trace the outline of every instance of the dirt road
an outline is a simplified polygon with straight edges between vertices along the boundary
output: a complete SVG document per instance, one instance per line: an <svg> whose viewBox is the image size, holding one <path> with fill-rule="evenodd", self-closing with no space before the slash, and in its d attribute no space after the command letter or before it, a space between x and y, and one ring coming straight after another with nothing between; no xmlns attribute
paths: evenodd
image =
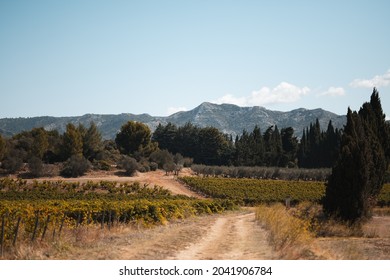
<svg viewBox="0 0 390 280"><path fill-rule="evenodd" d="M50 254L51 258L68 259L181 259L195 260L200 259L271 259L275 257L272 249L267 243L267 237L265 232L255 220L254 209L248 208L241 211L232 212L219 215L209 215L171 222L167 225L154 227L149 229L141 229L126 227L119 230L115 229L109 232L98 231L100 236L93 238L89 237L80 244L55 256ZM91 172L84 176L74 179L68 179L59 177L43 178L39 180L52 180L75 181L83 183L89 181L114 181L122 183L135 181L152 186L159 185L169 190L174 194L180 194L199 198L203 198L187 188L172 175L166 175L164 171L160 170L146 173L138 173L133 177L119 176L112 172ZM183 169L182 175L191 175L190 169Z"/></svg>
<svg viewBox="0 0 390 280"><path fill-rule="evenodd" d="M165 226L161 226L150 229L137 230L135 229L108 236L87 248L82 248L72 252L71 256L60 256L60 258L81 259L147 259L151 260L156 259L160 260L167 259L193 260L206 259L272 259L276 256L267 243L266 233L255 220L253 209L246 210L219 215L197 217L175 222Z"/></svg>
<svg viewBox="0 0 390 280"><path fill-rule="evenodd" d="M249 259L271 259L274 257L271 249L267 243L267 237L265 231L256 223L254 213L250 212L248 213L236 213L220 217L214 221L205 234L201 239L196 241L174 255L171 259L186 259L190 260L199 259L234 259L238 260Z"/></svg>
<svg viewBox="0 0 390 280"><path fill-rule="evenodd" d="M105 171L92 171L85 175L77 178L64 178L59 176L35 179L33 180L38 180L57 181L61 181L74 182L85 183L89 181L97 182L102 181L112 181L120 183L127 183L138 182L142 184L147 184L152 187L156 185L163 187L169 190L174 194L178 194L198 198L203 198L200 195L190 190L177 180L177 177L171 174L167 175L164 171L160 170L145 173L137 172L136 175L131 177L127 176L120 176L116 175L113 171L103 172ZM183 176L190 175L190 169L184 168L180 175ZM31 178L27 181L33 181Z"/></svg>

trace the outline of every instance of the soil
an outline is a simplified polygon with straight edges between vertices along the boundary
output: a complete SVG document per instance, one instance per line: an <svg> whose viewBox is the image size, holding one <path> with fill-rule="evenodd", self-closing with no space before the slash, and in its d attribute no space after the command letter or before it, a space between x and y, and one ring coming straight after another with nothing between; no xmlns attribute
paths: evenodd
<svg viewBox="0 0 390 280"><path fill-rule="evenodd" d="M75 259L107 259L160 260L168 259L189 260L234 259L240 260L251 259L272 259L277 256L267 242L266 233L255 220L254 209L246 209L241 211L232 212L221 215L202 216L174 222L164 226L155 227L150 229L134 229L115 234L108 235L98 242L76 250L72 250L58 258Z"/></svg>
<svg viewBox="0 0 390 280"><path fill-rule="evenodd" d="M66 178L58 176L52 177L46 177L33 180L44 181L42 180L53 181L59 181L76 182L85 183L89 181L97 182L102 181L112 181L122 183L128 182L129 183L134 182L138 182L142 184L146 184L152 187L156 185L163 187L169 190L174 194L184 195L197 198L203 198L203 197L187 188L181 183L177 180L177 176L170 174L167 175L165 171L159 170L145 173L137 172L133 177L125 176L120 176L121 172L107 171L92 171L85 175L77 178ZM192 176L191 169L185 168L180 172L180 176ZM30 181L33 179L29 179L26 181Z"/></svg>

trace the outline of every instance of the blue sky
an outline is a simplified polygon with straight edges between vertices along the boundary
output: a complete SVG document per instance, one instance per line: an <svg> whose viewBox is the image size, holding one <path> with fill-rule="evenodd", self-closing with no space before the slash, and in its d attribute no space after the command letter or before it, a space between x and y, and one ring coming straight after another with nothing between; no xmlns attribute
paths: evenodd
<svg viewBox="0 0 390 280"><path fill-rule="evenodd" d="M230 1L204 0L190 1L55 1L0 1L0 117L73 116L89 113L107 114L130 113L147 113L157 116L167 115L179 110L190 110L205 101L217 103L232 103L244 106L263 106L270 109L285 111L302 107L312 109L320 107L344 115L349 105L355 111L369 98L374 85L378 88L385 114L390 115L390 16L390 1Z"/></svg>

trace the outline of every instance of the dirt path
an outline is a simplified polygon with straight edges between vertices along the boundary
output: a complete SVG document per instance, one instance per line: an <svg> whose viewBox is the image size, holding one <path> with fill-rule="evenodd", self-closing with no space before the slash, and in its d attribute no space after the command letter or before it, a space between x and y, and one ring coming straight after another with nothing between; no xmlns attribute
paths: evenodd
<svg viewBox="0 0 390 280"><path fill-rule="evenodd" d="M135 176L131 177L125 176L119 176L111 172L91 172L84 176L76 178L64 178L59 176L55 177L43 178L39 178L40 181L44 180L51 181L61 181L74 182L85 183L89 181L97 182L102 181L113 181L121 183L130 182L138 182L142 184L147 184L152 187L156 185L163 187L169 190L174 194L186 195L192 197L201 198L203 197L185 187L183 184L178 181L176 176L168 175L162 170L158 170L145 173L138 172ZM186 175L190 175L189 169L183 169L180 175L184 176ZM28 181L32 181L30 178Z"/></svg>
<svg viewBox="0 0 390 280"><path fill-rule="evenodd" d="M229 213L221 215L204 216L177 222L167 225L145 230L134 230L114 235L107 236L107 238L95 243L89 248L84 247L72 253L72 255L60 256L60 258L75 259L156 259L160 260L167 259L188 259L192 260L205 259L271 259L275 258L275 254L267 243L265 231L256 223L253 211L254 210L251 209L242 211Z"/></svg>
<svg viewBox="0 0 390 280"><path fill-rule="evenodd" d="M204 237L174 255L172 259L185 259L189 260L198 259L235 259L239 260L248 259L269 259L273 258L272 250L267 243L267 239L265 231L256 223L254 213L237 213L219 217L209 228Z"/></svg>

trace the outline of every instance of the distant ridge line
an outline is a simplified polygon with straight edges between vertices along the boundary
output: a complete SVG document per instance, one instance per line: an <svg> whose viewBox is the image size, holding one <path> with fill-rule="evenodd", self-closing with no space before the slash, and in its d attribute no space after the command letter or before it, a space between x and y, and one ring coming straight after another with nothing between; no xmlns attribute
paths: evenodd
<svg viewBox="0 0 390 280"><path fill-rule="evenodd" d="M67 123L82 124L86 126L93 122L97 125L104 139L114 139L121 126L128 121L137 121L147 124L153 132L160 123L164 125L170 122L178 126L190 123L201 127L212 126L227 134L234 136L242 134L243 130L251 131L256 125L260 127L263 132L271 125L277 125L279 129L286 127L291 127L294 129L296 136L300 137L304 128L315 122L318 117L322 130L326 130L328 124L331 119L334 128L342 128L346 122L346 115L338 115L320 108L309 110L311 109L300 108L285 112L269 110L263 107L258 106L250 107L242 107L232 104L216 104L205 102L191 110L178 112L166 117L156 117L145 113L137 115L129 113L115 114L93 114L89 113L82 116L64 117L55 117L47 116L22 118L4 118L0 119L0 133L4 136L10 137L22 131L27 131L37 127L43 127L47 130L57 130L61 133L65 131Z"/></svg>

